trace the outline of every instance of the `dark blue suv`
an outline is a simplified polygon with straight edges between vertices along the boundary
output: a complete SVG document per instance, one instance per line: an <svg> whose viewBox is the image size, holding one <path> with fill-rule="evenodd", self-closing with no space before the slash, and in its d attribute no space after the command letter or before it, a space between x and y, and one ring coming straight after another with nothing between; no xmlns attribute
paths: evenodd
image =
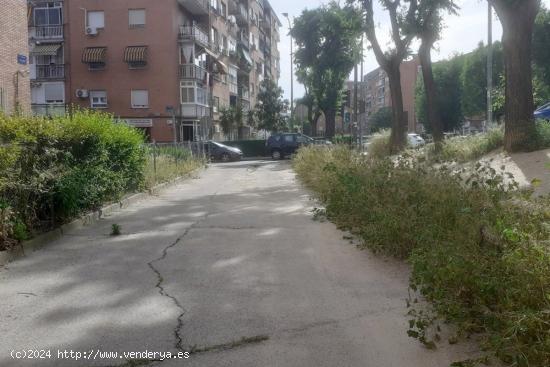
<svg viewBox="0 0 550 367"><path fill-rule="evenodd" d="M306 145L314 144L314 139L302 134L296 133L277 133L270 136L266 142L266 148L267 152L271 155L272 159L276 160L283 159L295 153L301 146Z"/></svg>

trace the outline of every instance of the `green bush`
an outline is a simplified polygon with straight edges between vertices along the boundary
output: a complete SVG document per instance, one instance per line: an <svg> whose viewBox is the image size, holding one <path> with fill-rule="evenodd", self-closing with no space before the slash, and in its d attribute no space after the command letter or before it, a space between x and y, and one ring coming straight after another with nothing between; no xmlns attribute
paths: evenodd
<svg viewBox="0 0 550 367"><path fill-rule="evenodd" d="M436 151L434 143L428 145L422 151L429 161L449 162L452 161L462 163L475 160L503 146L504 137L504 133L501 128L492 129L485 133L475 135L454 137L445 140L441 147L440 151Z"/></svg>
<svg viewBox="0 0 550 367"><path fill-rule="evenodd" d="M433 305L435 311L446 320L458 325L459 335L481 333L485 338L485 346L503 361L518 366L546 367L550 365L550 249L550 221L549 198L534 199L516 191L517 185L508 182L501 173L479 163L474 173L454 172L445 166L436 169L407 155L401 158L374 160L365 158L347 149L337 148L329 150L313 147L300 150L293 164L300 179L317 194L326 206L326 215L340 227L349 230L363 240L363 246L380 253L408 260L412 267L411 287L421 292ZM409 335L418 336L413 330Z"/></svg>
<svg viewBox="0 0 550 367"><path fill-rule="evenodd" d="M145 152L143 148L144 139L141 133L127 125L114 123L111 115L86 111L76 111L72 116L58 117L51 119L32 117L8 117L0 114L0 201L6 203L13 211L13 217L17 219L12 227L12 235L25 240L26 233L49 228L56 223L66 221L85 211L99 207L104 202L117 199L126 192L136 191L143 187L144 179Z"/></svg>
<svg viewBox="0 0 550 367"><path fill-rule="evenodd" d="M379 159L390 156L390 130L384 130L379 133L373 135L369 144L367 151L370 158Z"/></svg>
<svg viewBox="0 0 550 367"><path fill-rule="evenodd" d="M267 155L266 148L265 146L267 141L263 140L241 140L239 141L227 141L222 143L222 144L241 149L244 157L263 157Z"/></svg>

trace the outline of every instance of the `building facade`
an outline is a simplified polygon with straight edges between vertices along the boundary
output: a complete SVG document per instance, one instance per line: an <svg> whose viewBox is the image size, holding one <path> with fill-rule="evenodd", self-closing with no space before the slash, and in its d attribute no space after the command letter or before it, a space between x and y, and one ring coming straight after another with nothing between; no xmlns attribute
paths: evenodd
<svg viewBox="0 0 550 367"><path fill-rule="evenodd" d="M19 110L22 113L30 113L30 94L28 56L27 11L27 5L25 0L2 0L2 5L0 8L0 111L7 114L11 114Z"/></svg>
<svg viewBox="0 0 550 367"><path fill-rule="evenodd" d="M384 107L391 107L392 105L388 75L380 67L363 76L363 82L360 84L359 97L361 101L359 103L361 115L364 109L364 115L359 116L360 121L366 121L367 127L369 123L369 117ZM420 66L418 58L415 56L408 60L404 61L400 66L403 103L409 132L419 132L420 127L417 122L415 106L415 90L417 78L420 72ZM353 84L348 82L348 88L353 88ZM353 89L350 94L353 95Z"/></svg>
<svg viewBox="0 0 550 367"><path fill-rule="evenodd" d="M197 140L222 137L219 125L220 112L223 108L240 105L246 112L255 106L258 86L265 77L278 80L279 72L277 46L280 23L268 2L263 0L166 0L153 2L149 0L72 0L68 1L32 1L31 52L36 71L31 75L33 79L33 105L36 113L49 114L75 106L98 109L114 114L119 120L144 130L150 140L160 142ZM46 20L42 19L42 8L48 9ZM268 37L270 47L267 51Z"/></svg>

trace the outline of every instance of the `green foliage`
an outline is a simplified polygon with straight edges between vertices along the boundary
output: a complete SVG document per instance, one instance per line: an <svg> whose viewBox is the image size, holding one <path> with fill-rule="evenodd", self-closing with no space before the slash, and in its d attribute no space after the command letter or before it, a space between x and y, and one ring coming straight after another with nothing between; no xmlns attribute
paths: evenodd
<svg viewBox="0 0 550 367"><path fill-rule="evenodd" d="M258 128L272 132L281 131L285 129L285 121L282 114L285 109L285 104L282 98L283 91L275 82L270 79L264 79L260 85L258 96L258 102L255 108L255 114L258 120Z"/></svg>
<svg viewBox="0 0 550 367"><path fill-rule="evenodd" d="M391 128L393 116L392 115L392 111L391 107L382 107L377 111L370 117L371 129L372 132L378 132L378 131Z"/></svg>
<svg viewBox="0 0 550 367"><path fill-rule="evenodd" d="M533 41L533 59L535 66L535 72L544 85L550 86L550 50L548 46L550 43L550 11L542 5L535 22ZM550 99L550 95L548 95L546 100Z"/></svg>
<svg viewBox="0 0 550 367"><path fill-rule="evenodd" d="M381 159L387 157L391 155L390 142L390 130L382 130L377 134L373 135L369 143L367 151L369 157L373 159Z"/></svg>
<svg viewBox="0 0 550 367"><path fill-rule="evenodd" d="M306 9L295 21L291 33L296 43L295 60L300 81L305 85L312 103L329 116L333 115L340 105L343 96L344 84L354 66L360 58L360 43L362 23L361 14L350 7L340 7L336 2L332 2L327 5L311 10ZM334 121L326 121L330 124L334 124Z"/></svg>
<svg viewBox="0 0 550 367"><path fill-rule="evenodd" d="M222 131L226 137L231 138L238 129L243 125L243 121L244 113L241 105L240 104L236 106L221 108L220 113L220 123Z"/></svg>
<svg viewBox="0 0 550 367"><path fill-rule="evenodd" d="M204 166L206 162L204 159L193 157L192 152L188 149L180 144L176 146L170 145L162 145L156 144L154 145L148 145L146 149L147 159L144 170L145 180L145 188L150 189L159 184L171 181L177 178L187 176L196 170Z"/></svg>
<svg viewBox="0 0 550 367"><path fill-rule="evenodd" d="M466 136L453 137L445 140L439 150L437 151L434 144L429 144L420 151L420 154L424 154L428 161L433 162L450 162L452 161L462 163L472 161L481 157L503 146L504 132L499 128L490 130L486 133L474 135Z"/></svg>
<svg viewBox="0 0 550 367"><path fill-rule="evenodd" d="M95 112L77 111L71 116L48 119L18 116L10 117L0 115L0 141L4 144L0 150L0 200L13 209L12 239L24 240L30 232L49 228L53 223L66 221L84 211L96 208L103 202L117 199L124 193L140 189L143 184L143 169L145 162L142 134L127 125L114 123L110 115Z"/></svg>
<svg viewBox="0 0 550 367"><path fill-rule="evenodd" d="M371 160L344 148L324 149L317 147L302 148L293 162L294 168L304 184L313 190L326 207L326 216L340 227L348 230L363 240L363 246L376 252L408 260L412 267L411 290L420 292L431 303L436 314L458 326L458 335L467 336L479 332L484 339L484 347L505 362L518 366L545 367L550 365L550 312L550 249L547 244L550 239L549 198L529 198L515 190L517 185L507 179L503 173L479 164L470 172L456 172L443 164L437 169L406 156L396 159ZM413 315L409 334L414 337L424 337L425 344L432 345L425 332L431 318L426 315ZM465 361L455 365L470 365Z"/></svg>
<svg viewBox="0 0 550 367"><path fill-rule="evenodd" d="M121 231L121 226L119 224L113 223L111 227L111 231L110 235L113 236L120 236L122 232Z"/></svg>
<svg viewBox="0 0 550 367"><path fill-rule="evenodd" d="M438 91L437 96L438 109L440 113L444 132L452 131L460 127L464 117L461 103L463 91L461 79L464 56L458 56L449 60L446 60L433 64L433 68L434 80ZM422 76L420 73L417 81L415 92L415 100L418 119L423 122L427 121L426 98ZM425 122L424 126L428 132L431 132L431 126Z"/></svg>

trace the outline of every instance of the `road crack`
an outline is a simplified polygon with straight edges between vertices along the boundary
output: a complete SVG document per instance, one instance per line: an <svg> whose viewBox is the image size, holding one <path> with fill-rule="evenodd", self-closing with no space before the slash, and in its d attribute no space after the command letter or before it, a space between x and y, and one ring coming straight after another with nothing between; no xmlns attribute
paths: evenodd
<svg viewBox="0 0 550 367"><path fill-rule="evenodd" d="M183 327L183 318L186 312L186 311L181 302L164 288L164 278L160 270L154 266L155 264L165 260L168 254L169 250L175 247L194 229L202 223L206 221L211 214L212 213L207 213L201 218L193 223L173 242L164 248L161 254L161 256L147 263L148 267L154 272L157 278L157 282L155 286L158 290L159 294L164 297L169 298L180 311L177 320L177 324L173 331L176 343L175 344L175 349L181 352L185 352L183 345L183 340L180 334ZM210 203L217 194L217 192L209 197L209 201Z"/></svg>

